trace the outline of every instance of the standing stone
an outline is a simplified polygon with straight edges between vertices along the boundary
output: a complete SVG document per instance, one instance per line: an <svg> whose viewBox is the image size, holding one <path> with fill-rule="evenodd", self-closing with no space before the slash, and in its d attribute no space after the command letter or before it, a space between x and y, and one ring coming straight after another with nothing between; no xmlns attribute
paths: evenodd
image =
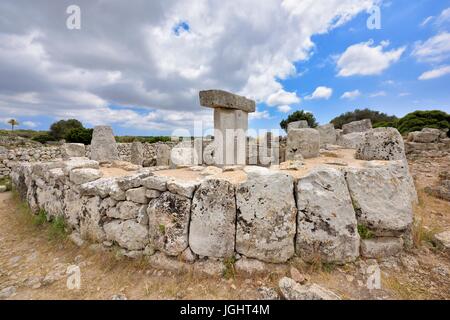
<svg viewBox="0 0 450 320"><path fill-rule="evenodd" d="M130 162L136 165L142 165L144 160L144 150L143 145L142 143L138 141L134 141L131 146L131 158Z"/></svg>
<svg viewBox="0 0 450 320"><path fill-rule="evenodd" d="M345 124L342 127L343 131L343 135L344 134L359 132L364 132L368 131L372 128L372 124L370 119L363 119L365 120L356 121Z"/></svg>
<svg viewBox="0 0 450 320"><path fill-rule="evenodd" d="M72 157L85 157L86 155L86 149L84 144L78 143L64 143L61 148L61 154L63 158L64 159L68 159Z"/></svg>
<svg viewBox="0 0 450 320"><path fill-rule="evenodd" d="M402 160L406 159L405 150L403 139L397 129L393 128L377 128L365 133L363 142L359 145L355 155L356 159L371 161L372 160Z"/></svg>
<svg viewBox="0 0 450 320"><path fill-rule="evenodd" d="M305 260L312 261L319 254L323 261L342 263L353 261L359 256L359 236L357 230L357 223L356 216L344 176L340 170L326 167L320 167L298 181L296 193L298 213L297 222L296 251L299 256Z"/></svg>
<svg viewBox="0 0 450 320"><path fill-rule="evenodd" d="M320 145L322 146L326 144L336 144L336 131L333 124L329 122L329 124L322 125L317 127L318 132L319 130L320 138Z"/></svg>
<svg viewBox="0 0 450 320"><path fill-rule="evenodd" d="M107 161L119 160L119 157L116 143L112 129L110 126L95 126L93 132L91 144L91 159L99 161Z"/></svg>
<svg viewBox="0 0 450 320"><path fill-rule="evenodd" d="M237 216L236 247L237 252L246 256L268 262L279 263L286 261L294 255L294 239L296 231L296 207L294 197L293 178L286 174L259 167L248 167L244 170L247 174L247 180L239 184L236 190Z"/></svg>
<svg viewBox="0 0 450 320"><path fill-rule="evenodd" d="M183 196L173 194L170 192L164 192L160 197L151 201L148 207L147 212L149 216L149 223L150 227L149 231L150 237L150 241L154 248L167 254L172 256L176 256L182 253L188 246L188 235L191 203L190 199Z"/></svg>
<svg viewBox="0 0 450 320"><path fill-rule="evenodd" d="M170 162L170 148L168 145L164 144L158 144L156 151L156 165L159 166L169 166Z"/></svg>
<svg viewBox="0 0 450 320"><path fill-rule="evenodd" d="M318 131L314 129L293 129L288 132L287 142L286 157L286 161L291 160L296 160L296 156L300 154L305 158L313 158L319 156L320 146L320 135Z"/></svg>
<svg viewBox="0 0 450 320"><path fill-rule="evenodd" d="M288 132L293 129L302 129L309 128L308 122L305 120L299 120L301 121L297 121L291 122L289 123L287 129Z"/></svg>
<svg viewBox="0 0 450 320"><path fill-rule="evenodd" d="M218 257L230 257L234 254L235 236L236 204L235 201L235 190L232 184L226 180L214 179L209 179L202 183L195 193L192 204L190 230L189 233L189 245L193 252L201 256Z"/></svg>

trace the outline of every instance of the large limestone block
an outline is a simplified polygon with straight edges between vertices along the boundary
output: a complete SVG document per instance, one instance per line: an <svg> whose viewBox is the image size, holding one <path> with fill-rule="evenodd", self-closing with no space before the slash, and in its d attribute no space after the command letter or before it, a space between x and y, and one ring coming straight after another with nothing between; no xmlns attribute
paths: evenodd
<svg viewBox="0 0 450 320"><path fill-rule="evenodd" d="M127 190L126 193L126 197L128 201L132 201L133 202L143 204L147 204L148 202L148 200L146 196L146 189L143 187L138 187L140 188L135 188Z"/></svg>
<svg viewBox="0 0 450 320"><path fill-rule="evenodd" d="M370 131L366 132L362 143L358 146L355 157L362 160L402 160L406 159L404 142L402 137L396 128L377 128Z"/></svg>
<svg viewBox="0 0 450 320"><path fill-rule="evenodd" d="M336 144L336 131L333 124L329 123L331 124L327 124L316 127L319 132L320 136L320 145L331 144Z"/></svg>
<svg viewBox="0 0 450 320"><path fill-rule="evenodd" d="M367 258L382 258L392 256L397 254L403 250L403 241L401 238L389 237L380 237L382 238L365 239L361 241L361 255Z"/></svg>
<svg viewBox="0 0 450 320"><path fill-rule="evenodd" d="M205 91L199 91L200 105L206 107L213 108L236 109L244 111L248 113L255 112L256 108L256 104L255 101L248 99L244 97L221 90L205 90Z"/></svg>
<svg viewBox="0 0 450 320"><path fill-rule="evenodd" d="M88 168L84 168L82 169L75 169L71 171L70 172L69 177L71 182L77 185L83 184L89 182L94 181L102 177L102 173L101 171L97 169Z"/></svg>
<svg viewBox="0 0 450 320"><path fill-rule="evenodd" d="M199 255L213 257L228 257L232 256L234 252L235 238L236 205L235 200L235 188L230 182L218 179L209 179L202 183L195 193L192 203L190 228L189 235L189 245L193 252Z"/></svg>
<svg viewBox="0 0 450 320"><path fill-rule="evenodd" d="M406 231L410 228L413 219L412 202L414 193L411 189L410 178L404 172L394 170L397 168L386 165L384 166L369 168L346 168L346 179L350 193L357 216L358 223L365 226L380 236L396 235Z"/></svg>
<svg viewBox="0 0 450 320"><path fill-rule="evenodd" d="M79 220L82 215L86 198L82 197L77 193L70 189L64 194L64 218L68 225L74 229L79 229Z"/></svg>
<svg viewBox="0 0 450 320"><path fill-rule="evenodd" d="M81 157L79 158L72 158L62 163L62 168L65 174L68 175L72 170L77 169L88 168L95 169L99 169L99 164L98 162L93 160L89 160L88 158ZM49 169L53 167L49 165L43 166L42 169ZM35 168L38 169L39 167Z"/></svg>
<svg viewBox="0 0 450 320"><path fill-rule="evenodd" d="M244 169L247 174L247 180L238 185L236 191L237 215L236 251L248 257L274 263L285 262L294 255L294 239L296 231L296 208L294 196L293 178L286 174L259 167L248 167Z"/></svg>
<svg viewBox="0 0 450 320"><path fill-rule="evenodd" d="M170 148L168 145L164 144L160 144L157 146L156 153L156 165L159 166L169 166L170 164Z"/></svg>
<svg viewBox="0 0 450 320"><path fill-rule="evenodd" d="M188 181L177 179L172 179L167 182L167 187L169 191L175 194L176 194L190 198L192 198L194 194L194 192L199 185L200 183L197 181Z"/></svg>
<svg viewBox="0 0 450 320"><path fill-rule="evenodd" d="M130 219L134 219L138 217L140 210L142 206L131 201L120 201L116 206L109 208L106 210L106 214L108 217L125 220Z"/></svg>
<svg viewBox="0 0 450 320"><path fill-rule="evenodd" d="M370 119L363 119L365 120L356 121L345 124L342 126L343 134L353 133L358 132L364 132L368 131L372 128L372 124Z"/></svg>
<svg viewBox="0 0 450 320"><path fill-rule="evenodd" d="M425 128L421 130L423 131L410 132L408 135L408 140L413 142L422 143L438 143L442 132L438 129L429 128Z"/></svg>
<svg viewBox="0 0 450 320"><path fill-rule="evenodd" d="M102 198L109 196L113 197L116 200L125 200L126 196L124 191L120 189L118 184L115 178L111 177L102 178L89 182L85 183L79 186L79 190L81 195L94 196L99 196Z"/></svg>
<svg viewBox="0 0 450 320"><path fill-rule="evenodd" d="M363 132L355 132L353 133L345 134L338 136L336 144L343 147L343 148L356 149L363 143L365 137L365 133Z"/></svg>
<svg viewBox="0 0 450 320"><path fill-rule="evenodd" d="M149 203L147 211L149 218L149 226L150 240L155 249L159 250L169 255L176 256L182 253L188 246L188 236L191 202L189 198L173 194L170 192L164 192L160 197L153 200Z"/></svg>
<svg viewBox="0 0 450 320"><path fill-rule="evenodd" d="M319 254L323 261L342 263L353 261L359 256L359 239L356 216L347 186L344 175L340 170L324 167L320 167L298 181L296 193L298 213L297 220L296 253L305 260L314 260Z"/></svg>
<svg viewBox="0 0 450 320"><path fill-rule="evenodd" d="M64 143L61 148L61 154L63 158L64 159L68 159L74 157L85 157L86 155L86 149L84 144L78 143Z"/></svg>
<svg viewBox="0 0 450 320"><path fill-rule="evenodd" d="M128 189L141 187L143 184L143 179L144 179L152 175L153 175L153 173L146 171L142 171L144 172L139 172L135 174L118 178L117 181L118 185L123 191L127 191Z"/></svg>
<svg viewBox="0 0 450 320"><path fill-rule="evenodd" d="M288 132L287 141L286 160L295 160L297 155L301 155L304 158L313 158L319 156L320 144L320 135L318 131L314 129L293 129Z"/></svg>
<svg viewBox="0 0 450 320"><path fill-rule="evenodd" d="M146 227L132 220L123 221L119 221L115 220L104 225L104 229L108 240L116 242L120 246L129 250L143 250L148 243L148 231Z"/></svg>
<svg viewBox="0 0 450 320"><path fill-rule="evenodd" d="M83 239L90 240L94 242L101 242L105 240L105 234L102 226L103 220L103 214L101 210L101 198L97 196L93 197L85 198L85 209L80 219L80 234Z"/></svg>
<svg viewBox="0 0 450 320"><path fill-rule="evenodd" d="M108 161L119 160L119 156L117 147L114 135L111 126L95 126L93 132L92 139L90 148L91 152L91 159L99 161Z"/></svg>
<svg viewBox="0 0 450 320"><path fill-rule="evenodd" d="M144 148L142 143L137 141L136 141L132 143L130 153L131 153L131 157L130 162L136 165L142 165L144 160Z"/></svg>
<svg viewBox="0 0 450 320"><path fill-rule="evenodd" d="M142 180L142 183L146 188L163 192L168 190L167 189L167 183L169 180L169 178L164 176L150 176Z"/></svg>
<svg viewBox="0 0 450 320"><path fill-rule="evenodd" d="M293 129L300 129L309 128L308 122L305 120L299 120L301 121L297 121L291 122L288 124L287 131L289 131Z"/></svg>
<svg viewBox="0 0 450 320"><path fill-rule="evenodd" d="M188 141L189 142L182 142L178 144L171 150L170 157L170 165L174 168L178 167L193 166L199 164L199 160L201 156L196 151L192 144Z"/></svg>
<svg viewBox="0 0 450 320"><path fill-rule="evenodd" d="M292 279L287 277L283 277L279 282L279 287L281 292L283 296L286 300L340 300L340 297L333 292L318 285L314 283L307 285L302 285L298 283Z"/></svg>

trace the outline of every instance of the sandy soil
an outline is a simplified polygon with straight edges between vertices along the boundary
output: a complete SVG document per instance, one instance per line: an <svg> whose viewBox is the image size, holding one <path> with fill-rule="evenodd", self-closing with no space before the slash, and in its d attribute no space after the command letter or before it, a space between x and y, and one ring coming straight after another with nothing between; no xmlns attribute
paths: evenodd
<svg viewBox="0 0 450 320"><path fill-rule="evenodd" d="M255 299L259 298L258 288L262 286L276 288L280 275L268 274L264 276L247 278L237 275L233 278L214 277L210 278L189 274L179 275L166 271L153 269L143 260L131 260L120 256L115 252L100 252L96 246L77 247L67 240L56 239L49 237L49 225L37 226L32 223L31 217L11 193L2 193L0 197L0 290L14 286L15 293L7 299L110 299L115 295L121 295L131 299ZM400 256L377 261L360 259L356 262L341 266L319 263L307 264L297 261L291 263L312 282L317 283L335 292L345 299L450 299L450 259L449 255L435 249L431 241L433 233L450 228L450 203L430 197L422 191L425 186L435 181L439 170L447 168L450 163L449 158L415 161L411 163L411 171L415 178L421 202L415 209L416 225L414 232L417 247L411 251ZM366 285L367 280L366 267L376 263L381 269L382 288L377 290L369 290ZM67 279L65 271L69 265L79 266L81 273L81 290L69 290L66 285Z"/></svg>

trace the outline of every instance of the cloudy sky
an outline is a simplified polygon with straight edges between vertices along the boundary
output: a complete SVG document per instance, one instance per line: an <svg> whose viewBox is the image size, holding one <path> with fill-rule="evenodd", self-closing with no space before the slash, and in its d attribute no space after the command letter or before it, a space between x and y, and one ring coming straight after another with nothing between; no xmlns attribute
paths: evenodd
<svg viewBox="0 0 450 320"><path fill-rule="evenodd" d="M1 0L0 5L0 129L11 116L19 120L20 128L45 129L55 120L74 117L89 127L99 124L111 124L117 134L159 135L171 133L174 128L191 128L194 120L203 121L205 127L211 126L212 111L199 106L198 90L214 88L228 90L254 99L258 102L257 112L251 115L250 128L278 128L279 122L291 112L301 109L311 111L322 124L343 112L366 107L401 116L417 109L440 109L450 113L450 1L442 0L393 1L361 0L171 0L159 1L137 0L130 1L112 0ZM81 29L68 29L66 23L69 16L66 11L71 4L81 8ZM380 8L381 29L368 28L367 20L371 21L374 4Z"/></svg>

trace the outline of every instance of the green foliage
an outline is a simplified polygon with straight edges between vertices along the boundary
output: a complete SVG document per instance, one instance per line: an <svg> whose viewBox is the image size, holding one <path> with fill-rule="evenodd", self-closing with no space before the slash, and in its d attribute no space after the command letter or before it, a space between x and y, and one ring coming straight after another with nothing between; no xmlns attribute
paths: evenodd
<svg viewBox="0 0 450 320"><path fill-rule="evenodd" d="M357 121L365 119L370 119L374 127L378 126L378 123L383 123L385 124L390 123L394 124L398 117L388 115L384 113L377 111L372 110L365 108L367 109L356 109L353 111L344 113L335 118L331 120L336 129L341 129L343 125L350 122Z"/></svg>
<svg viewBox="0 0 450 320"><path fill-rule="evenodd" d="M41 209L38 213L37 215L32 215L32 224L36 226L40 226L44 225L47 221L47 214L45 210Z"/></svg>
<svg viewBox="0 0 450 320"><path fill-rule="evenodd" d="M235 267L236 258L233 256L234 257L229 257L224 259L224 263L225 269L223 272L223 277L226 279L234 278L236 274Z"/></svg>
<svg viewBox="0 0 450 320"><path fill-rule="evenodd" d="M56 217L52 219L49 230L49 235L50 239L58 240L59 239L63 239L67 237L66 226L67 228L66 223L63 217Z"/></svg>
<svg viewBox="0 0 450 320"><path fill-rule="evenodd" d="M408 133L414 131L419 131L425 128L430 128L443 129L450 128L450 114L439 110L434 110L430 111L416 111L408 114L404 117L399 120L397 128L402 134Z"/></svg>
<svg viewBox="0 0 450 320"><path fill-rule="evenodd" d="M314 128L318 126L318 124L313 114L312 113L306 112L303 110L299 110L289 115L287 119L281 121L280 123L280 127L286 131L289 123L302 120L306 120L308 123L309 127Z"/></svg>
<svg viewBox="0 0 450 320"><path fill-rule="evenodd" d="M65 140L70 143L81 143L86 145L90 144L92 139L93 129L79 128L73 128L75 129L70 129L68 133L65 136Z"/></svg>
<svg viewBox="0 0 450 320"><path fill-rule="evenodd" d="M59 140L64 139L70 130L75 129L80 129L84 128L81 122L75 119L69 119L67 120L61 120L54 123L50 126L50 134L55 138L53 139Z"/></svg>
<svg viewBox="0 0 450 320"><path fill-rule="evenodd" d="M171 141L171 137L167 136L116 136L115 138L117 143L129 143L137 141L145 143L167 142Z"/></svg>
<svg viewBox="0 0 450 320"><path fill-rule="evenodd" d="M359 236L360 234L361 239L370 239L374 237L374 236L373 232L369 230L366 226L358 224L357 228L358 230Z"/></svg>
<svg viewBox="0 0 450 320"><path fill-rule="evenodd" d="M49 134L47 133L43 133L33 137L32 140L44 144L47 142L51 141L55 141L55 138Z"/></svg>
<svg viewBox="0 0 450 320"><path fill-rule="evenodd" d="M0 178L0 185L2 185L6 186L6 191L11 191L12 189L12 185L11 181L9 177L4 177L6 178Z"/></svg>

